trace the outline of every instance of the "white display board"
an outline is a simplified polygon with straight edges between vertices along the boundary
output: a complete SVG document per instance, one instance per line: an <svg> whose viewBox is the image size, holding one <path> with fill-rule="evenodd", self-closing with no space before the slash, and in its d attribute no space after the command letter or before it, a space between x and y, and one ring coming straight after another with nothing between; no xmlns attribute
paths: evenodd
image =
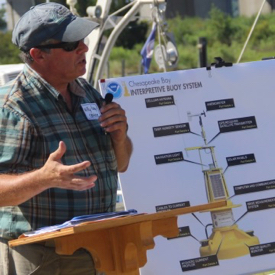
<svg viewBox="0 0 275 275"><path fill-rule="evenodd" d="M133 142L134 150L128 170L120 176L125 205L127 209L135 208L140 212L152 213L182 207L204 204L208 202L206 185L203 171L211 169L213 161L210 148L213 148L217 166L223 174L229 195L229 201L238 207L230 209L234 223L228 226L228 220L224 221L220 218L217 234L228 228L228 235L218 241L218 250L208 255L200 255L201 241L209 239L214 227L211 212L183 215L178 218L179 238L167 239L161 236L155 238L155 248L147 252L148 263L141 270L141 275L224 274L249 274L274 269L275 236L274 232L275 198L275 84L274 78L275 60L247 63L235 64L231 67L212 68L208 70L204 68L189 70L101 80L101 89L103 93L110 92L114 95L114 100L126 110L129 126L129 135ZM247 246L247 254L239 256L235 247L231 248L226 239L233 232L236 225L241 232L253 231L258 242L250 244L240 236L236 237L241 247ZM226 245L228 249L226 256L221 257L219 253ZM206 143L203 138L202 129L205 133Z"/></svg>

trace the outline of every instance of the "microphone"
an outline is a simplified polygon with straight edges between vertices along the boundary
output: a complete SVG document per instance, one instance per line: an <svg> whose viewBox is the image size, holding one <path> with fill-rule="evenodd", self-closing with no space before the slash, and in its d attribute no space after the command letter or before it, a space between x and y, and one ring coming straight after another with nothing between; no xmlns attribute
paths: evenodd
<svg viewBox="0 0 275 275"><path fill-rule="evenodd" d="M112 102L113 98L113 94L109 93L106 93L104 100L106 104L106 105ZM108 134L105 130L105 135L107 135Z"/></svg>
<svg viewBox="0 0 275 275"><path fill-rule="evenodd" d="M104 100L106 104L106 105L112 102L113 98L113 94L111 93L107 93L105 96Z"/></svg>

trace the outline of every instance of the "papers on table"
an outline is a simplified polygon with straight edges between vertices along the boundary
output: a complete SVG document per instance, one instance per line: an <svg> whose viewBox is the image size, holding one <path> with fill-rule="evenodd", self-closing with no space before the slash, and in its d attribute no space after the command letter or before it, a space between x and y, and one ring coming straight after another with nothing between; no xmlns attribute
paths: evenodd
<svg viewBox="0 0 275 275"><path fill-rule="evenodd" d="M44 227L33 231L25 232L23 235L27 237L33 236L41 234L46 233L57 231L64 228L75 226L82 223L86 222L97 221L116 218L126 216L138 214L137 210L133 209L132 209L125 211L113 212L101 213L97 214L85 215L75 217L70 220L65 222L62 224Z"/></svg>

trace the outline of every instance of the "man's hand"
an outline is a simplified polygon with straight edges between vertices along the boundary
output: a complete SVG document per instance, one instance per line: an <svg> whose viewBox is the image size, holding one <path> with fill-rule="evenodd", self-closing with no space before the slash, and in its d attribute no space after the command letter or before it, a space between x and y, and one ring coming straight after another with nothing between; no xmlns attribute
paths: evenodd
<svg viewBox="0 0 275 275"><path fill-rule="evenodd" d="M74 174L92 165L88 160L81 163L73 165L65 165L60 161L66 150L65 143L61 141L57 150L51 154L43 167L39 169L20 174L0 174L0 206L5 206L18 205L26 201L40 193L50 188L58 188L82 191L94 187L98 176L82 177L77 176Z"/></svg>
<svg viewBox="0 0 275 275"><path fill-rule="evenodd" d="M124 110L120 106L120 105L114 102L112 102L106 105L105 102L100 110L102 115L100 116L99 120L101 127L103 127L106 132L110 134L112 141L118 165L118 171L123 173L127 169L130 159L132 151L132 145L131 141L127 135L127 119Z"/></svg>
<svg viewBox="0 0 275 275"><path fill-rule="evenodd" d="M121 108L119 104L113 102L106 105L105 102L100 110L102 115L100 116L99 120L101 127L103 127L106 132L110 134L113 141L113 142L117 143L124 142L125 138L126 138L127 126L127 117L126 119L125 111Z"/></svg>
<svg viewBox="0 0 275 275"><path fill-rule="evenodd" d="M41 181L46 184L51 185L47 188L54 188L52 187L58 188L75 190L82 191L91 188L95 186L95 181L97 180L97 176L93 175L89 177L83 177L77 176L74 174L85 169L91 165L90 161L84 161L80 163L72 165L64 165L61 161L62 156L65 154L66 150L65 142L61 141L57 150L51 154L45 164L40 170Z"/></svg>

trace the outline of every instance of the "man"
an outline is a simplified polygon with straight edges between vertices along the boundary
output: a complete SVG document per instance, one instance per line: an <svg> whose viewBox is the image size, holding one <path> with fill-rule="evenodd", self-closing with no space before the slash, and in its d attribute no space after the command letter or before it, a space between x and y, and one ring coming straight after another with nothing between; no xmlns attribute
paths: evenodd
<svg viewBox="0 0 275 275"><path fill-rule="evenodd" d="M50 2L33 7L21 17L13 32L12 40L21 50L26 63L23 71L15 80L0 89L0 237L0 274L5 275L48 274L83 275L96 273L91 255L83 249L70 256L62 256L55 254L54 248L45 243L20 246L10 249L7 244L8 240L16 238L25 232L45 226L60 224L76 216L115 210L117 183L117 172L123 172L127 169L132 149L131 141L127 135L127 121L124 110L116 103L106 104L97 91L92 88L83 78L77 78L85 73L85 54L88 50L83 39L98 25L94 22L74 16L67 8L59 4Z"/></svg>

